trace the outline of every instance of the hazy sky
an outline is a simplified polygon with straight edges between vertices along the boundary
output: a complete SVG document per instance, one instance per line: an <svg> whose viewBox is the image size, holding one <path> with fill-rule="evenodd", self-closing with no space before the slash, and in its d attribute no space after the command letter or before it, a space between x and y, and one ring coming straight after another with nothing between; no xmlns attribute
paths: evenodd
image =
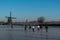
<svg viewBox="0 0 60 40"><path fill-rule="evenodd" d="M30 20L33 20L39 17L43 16L44 17L46 18L46 20L54 21L53 20L60 20L60 0L0 0L0 20L2 20L5 19L5 16L9 16L10 10L12 12L12 16L17 18L16 20L23 20L24 21L24 18L26 18ZM29 19L30 18L30 19Z"/></svg>

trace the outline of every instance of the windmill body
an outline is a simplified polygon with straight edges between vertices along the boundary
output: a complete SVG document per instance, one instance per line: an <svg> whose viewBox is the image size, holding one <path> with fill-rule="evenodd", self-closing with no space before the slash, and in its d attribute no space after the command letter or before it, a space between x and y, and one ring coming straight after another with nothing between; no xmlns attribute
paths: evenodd
<svg viewBox="0 0 60 40"><path fill-rule="evenodd" d="M12 25L12 19L17 19L11 16L11 10L10 12L10 16L8 17L6 15L6 19L7 17L8 19L7 23L8 25Z"/></svg>

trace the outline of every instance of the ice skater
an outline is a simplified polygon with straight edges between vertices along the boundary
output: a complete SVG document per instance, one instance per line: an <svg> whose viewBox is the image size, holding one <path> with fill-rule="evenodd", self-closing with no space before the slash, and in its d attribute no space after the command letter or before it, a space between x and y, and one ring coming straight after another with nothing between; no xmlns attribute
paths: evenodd
<svg viewBox="0 0 60 40"><path fill-rule="evenodd" d="M42 29L42 25L40 25L40 29Z"/></svg>
<svg viewBox="0 0 60 40"><path fill-rule="evenodd" d="M41 26L37 26L37 30L39 31L40 27Z"/></svg>
<svg viewBox="0 0 60 40"><path fill-rule="evenodd" d="M46 32L48 32L48 26L45 26Z"/></svg>
<svg viewBox="0 0 60 40"><path fill-rule="evenodd" d="M29 24L29 29L31 29L31 26Z"/></svg>
<svg viewBox="0 0 60 40"><path fill-rule="evenodd" d="M25 25L25 30L27 30L27 25Z"/></svg>
<svg viewBox="0 0 60 40"><path fill-rule="evenodd" d="M35 32L34 30L35 28L36 27L32 26L32 31Z"/></svg>

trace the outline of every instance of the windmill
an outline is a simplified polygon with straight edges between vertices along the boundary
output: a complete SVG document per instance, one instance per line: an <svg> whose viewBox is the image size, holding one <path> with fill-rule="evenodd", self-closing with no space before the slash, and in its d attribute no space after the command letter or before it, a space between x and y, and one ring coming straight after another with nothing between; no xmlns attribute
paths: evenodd
<svg viewBox="0 0 60 40"><path fill-rule="evenodd" d="M11 25L11 28L13 28L12 25L12 19L16 19L16 18L11 16L11 10L10 12L10 16L8 17L6 15L6 18L8 18L7 24L7 25Z"/></svg>

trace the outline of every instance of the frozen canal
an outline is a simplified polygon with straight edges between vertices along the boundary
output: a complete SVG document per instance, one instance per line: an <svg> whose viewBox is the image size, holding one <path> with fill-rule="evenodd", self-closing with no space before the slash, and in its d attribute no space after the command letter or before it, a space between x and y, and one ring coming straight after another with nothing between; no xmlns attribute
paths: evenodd
<svg viewBox="0 0 60 40"><path fill-rule="evenodd" d="M37 31L37 28L35 28L35 32L31 31L33 30L29 30L25 31L24 29L24 25L23 27L21 26L14 26L13 30L12 28L11 30L10 26L2 26L1 24L0 29L0 40L60 40L60 27L50 27L48 28L48 32L46 34L45 29L44 27L42 30Z"/></svg>

